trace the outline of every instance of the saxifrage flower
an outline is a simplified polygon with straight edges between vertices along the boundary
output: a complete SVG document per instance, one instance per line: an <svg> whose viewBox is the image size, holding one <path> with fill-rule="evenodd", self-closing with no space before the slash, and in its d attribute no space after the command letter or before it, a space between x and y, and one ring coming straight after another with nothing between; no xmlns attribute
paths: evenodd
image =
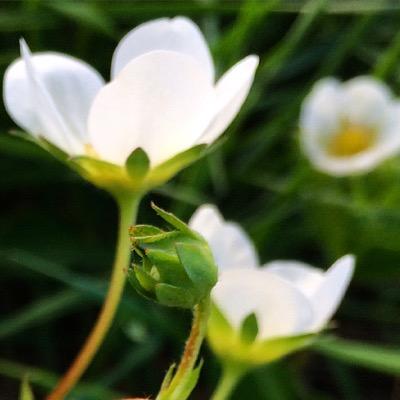
<svg viewBox="0 0 400 400"><path fill-rule="evenodd" d="M396 100L388 87L383 83L374 78L366 76L361 76L342 83L332 78L325 78L316 83L302 105L300 120L301 142L305 153L312 163L318 170L334 176L343 176L369 172L390 157L400 152L400 103Z"/></svg>
<svg viewBox="0 0 400 400"><path fill-rule="evenodd" d="M200 233L208 241L219 269L219 281L212 291L212 299L215 306L210 319L208 337L211 347L221 358L244 364L255 365L269 362L305 345L319 332L324 329L339 305L351 279L354 267L354 257L350 255L344 256L334 263L326 272L298 261L273 261L259 267L258 258L250 239L238 224L226 222L214 206L204 205L199 208L191 218L189 225L192 229Z"/></svg>
<svg viewBox="0 0 400 400"><path fill-rule="evenodd" d="M129 181L140 180L142 186L153 186L166 180L195 159L204 148L218 138L237 114L248 94L258 62L258 56L251 55L241 60L216 81L214 64L207 44L197 25L184 16L171 19L158 19L140 25L127 34L117 46L112 59L111 82L107 84L96 70L82 61L67 55L51 52L31 54L26 43L21 39L21 57L9 66L4 77L3 97L7 111L17 124L44 145L50 145L62 151L70 161L76 161L83 175L101 186L108 186L116 174L120 184L130 185Z"/></svg>

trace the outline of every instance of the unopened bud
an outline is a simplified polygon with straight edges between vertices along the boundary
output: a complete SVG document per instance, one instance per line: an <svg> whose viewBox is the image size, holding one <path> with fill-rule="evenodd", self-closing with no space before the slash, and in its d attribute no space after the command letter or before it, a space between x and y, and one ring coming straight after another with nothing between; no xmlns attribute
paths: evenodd
<svg viewBox="0 0 400 400"><path fill-rule="evenodd" d="M137 225L132 227L130 232L134 253L134 262L128 273L129 280L136 290L144 296L164 305L185 308L191 308L207 296L217 281L217 268L208 244L202 236L189 228L186 224L171 213L165 211L152 204L153 209L173 228L167 231L148 225Z"/></svg>

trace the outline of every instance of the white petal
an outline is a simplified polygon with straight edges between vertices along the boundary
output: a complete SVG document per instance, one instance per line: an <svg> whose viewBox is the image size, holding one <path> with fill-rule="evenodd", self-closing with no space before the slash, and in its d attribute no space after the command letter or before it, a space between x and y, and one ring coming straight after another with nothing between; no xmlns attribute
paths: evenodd
<svg viewBox="0 0 400 400"><path fill-rule="evenodd" d="M52 143L70 154L78 154L83 151L83 147L87 140L87 116L93 99L104 83L100 75L92 68L84 62L66 55L54 53L46 53L31 55L24 41L21 41L21 50L23 57L10 65L5 74L4 81L4 99L7 111L18 125L36 136L42 136Z"/></svg>
<svg viewBox="0 0 400 400"><path fill-rule="evenodd" d="M89 115L89 133L93 146L100 156L108 161L120 164L124 163L128 155L137 147L142 147L148 154L153 166L162 162L193 145L209 123L215 104L214 90L198 63L191 57L174 52L164 51L155 51L136 58L123 69L115 80L103 88L95 99Z"/></svg>
<svg viewBox="0 0 400 400"><path fill-rule="evenodd" d="M336 261L325 274L323 282L315 292L312 297L312 302L315 312L315 318L312 325L312 330L317 331L323 328L335 312L341 302L353 274L355 262L355 256L347 255Z"/></svg>
<svg viewBox="0 0 400 400"><path fill-rule="evenodd" d="M349 122L358 125L380 128L384 126L387 119L388 108L392 100L392 96L388 87L379 81L371 77L366 76L362 76L350 80L343 84L343 94L342 113Z"/></svg>
<svg viewBox="0 0 400 400"><path fill-rule="evenodd" d="M224 220L217 207L211 204L204 204L197 209L193 214L189 221L189 227L194 230L201 234L208 241L214 234L217 231L223 226Z"/></svg>
<svg viewBox="0 0 400 400"><path fill-rule="evenodd" d="M305 332L313 318L313 314L310 302L303 294L292 285L276 275L264 270L235 269L222 273L217 284L212 292L212 298L228 320L238 330L244 320L250 313L255 313L259 328L258 337L262 339L283 336L289 336Z"/></svg>
<svg viewBox="0 0 400 400"><path fill-rule="evenodd" d="M215 118L206 131L199 140L199 143L211 143L223 133L236 116L246 99L253 82L254 76L259 60L257 56L252 55L245 58L236 64L225 73L217 83L216 87L217 99L217 113Z"/></svg>
<svg viewBox="0 0 400 400"><path fill-rule="evenodd" d="M321 140L315 135L322 135L322 139L338 129L340 122L340 116L342 100L341 86L340 82L332 78L324 78L317 82L313 87L310 93L306 98L303 103L300 116L300 127L302 134L302 138L305 142L306 146L314 144L316 140Z"/></svg>
<svg viewBox="0 0 400 400"><path fill-rule="evenodd" d="M214 82L214 67L208 46L201 32L196 24L188 18L182 17L176 17L172 19L164 18L151 21L142 24L131 31L121 40L114 53L112 63L112 70L111 74L113 79L131 60L143 54L156 50L167 50L182 53L191 56L197 60L204 70L210 82Z"/></svg>
<svg viewBox="0 0 400 400"><path fill-rule="evenodd" d="M308 297L311 297L312 295L322 283L324 279L324 272L321 270L304 263L296 261L277 260L267 263L262 267L271 273L275 274L293 284Z"/></svg>
<svg viewBox="0 0 400 400"><path fill-rule="evenodd" d="M197 209L190 220L189 225L192 229L200 233L206 239L210 246L219 269L219 271L236 268L256 268L259 264L258 258L254 247L250 239L244 230L237 224L230 222L225 222L223 218L216 207L212 205L203 205Z"/></svg>

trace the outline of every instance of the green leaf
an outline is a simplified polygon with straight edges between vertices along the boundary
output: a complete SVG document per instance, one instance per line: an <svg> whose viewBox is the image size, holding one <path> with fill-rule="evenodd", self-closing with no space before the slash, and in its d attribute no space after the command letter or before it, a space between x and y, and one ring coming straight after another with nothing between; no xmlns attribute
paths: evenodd
<svg viewBox="0 0 400 400"><path fill-rule="evenodd" d="M200 144L193 147L187 150L182 152L161 164L157 166L150 172L149 177L149 181L152 186L157 186L167 181L177 174L180 171L195 161L202 157L204 151L208 146L204 144Z"/></svg>
<svg viewBox="0 0 400 400"><path fill-rule="evenodd" d="M48 295L30 304L23 309L15 312L9 317L3 318L0 322L0 339L12 336L32 326L63 316L66 312L75 307L78 306L82 307L82 303L86 303L84 300L84 296L72 290L65 290L57 293L57 294L50 296Z"/></svg>
<svg viewBox="0 0 400 400"><path fill-rule="evenodd" d="M32 390L31 390L27 376L25 374L25 376L22 381L20 391L19 400L34 400L34 398Z"/></svg>
<svg viewBox="0 0 400 400"><path fill-rule="evenodd" d="M29 376L30 382L41 388L45 389L47 391L52 390L60 379L60 377L52 372L43 369L30 366L5 359L0 358L0 375L10 378L19 380L24 379L25 376ZM122 394L108 389L97 383L89 383L81 382L73 389L71 397L76 398L97 399L120 399L124 396Z"/></svg>
<svg viewBox="0 0 400 400"><path fill-rule="evenodd" d="M324 338L318 341L313 345L312 349L320 353L325 355L347 363L390 374L396 375L400 374L400 348L398 347L394 348L379 346L353 341L345 340L334 337L327 338Z"/></svg>
<svg viewBox="0 0 400 400"><path fill-rule="evenodd" d="M143 180L147 174L149 170L150 166L150 161L147 155L143 149L137 148L131 153L126 162L125 165L129 175L133 180L139 182Z"/></svg>
<svg viewBox="0 0 400 400"><path fill-rule="evenodd" d="M192 243L176 243L175 245L178 256L189 277L193 283L194 287L200 291L203 295L207 295L216 283L218 278L218 271L213 259L212 255L207 245Z"/></svg>

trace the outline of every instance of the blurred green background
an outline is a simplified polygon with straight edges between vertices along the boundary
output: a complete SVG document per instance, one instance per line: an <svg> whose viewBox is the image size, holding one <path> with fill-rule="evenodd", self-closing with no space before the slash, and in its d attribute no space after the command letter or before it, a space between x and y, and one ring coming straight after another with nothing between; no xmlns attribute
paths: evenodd
<svg viewBox="0 0 400 400"><path fill-rule="evenodd" d="M260 54L261 62L251 94L244 108L226 134L226 141L211 155L185 170L171 182L147 196L141 206L139 222L159 223L149 206L150 199L186 220L197 206L205 202L216 203L226 217L242 224L254 240L263 262L277 258L298 259L325 268L339 256L351 251L358 256L356 276L337 315L335 328L330 333L339 337L252 373L238 387L233 399L271 400L400 399L400 356L400 160L391 160L366 177L336 179L317 173L311 168L299 149L297 122L301 101L316 79L330 74L345 79L362 74L373 74L389 83L396 94L400 96L400 5L398 1L369 0L257 1L52 1L0 1L0 62L1 76L9 63L18 56L18 39L24 36L33 52L51 50L68 53L87 61L108 78L112 53L121 36L141 22L163 16L187 15L198 23L210 43L219 74L248 53ZM39 399L43 397L70 363L93 323L105 292L109 270L113 255L117 219L115 205L107 194L91 186L39 149L7 134L15 125L0 107L0 189L2 201L0 231L0 396L1 400L16 399L21 377L27 372ZM68 398L79 400L112 399L124 395L149 395L155 393L170 362L178 359L190 323L190 315L182 311L162 308L142 299L128 287L115 323L103 347L80 385ZM207 399L216 382L219 371L217 363L204 347L205 367L193 399Z"/></svg>

